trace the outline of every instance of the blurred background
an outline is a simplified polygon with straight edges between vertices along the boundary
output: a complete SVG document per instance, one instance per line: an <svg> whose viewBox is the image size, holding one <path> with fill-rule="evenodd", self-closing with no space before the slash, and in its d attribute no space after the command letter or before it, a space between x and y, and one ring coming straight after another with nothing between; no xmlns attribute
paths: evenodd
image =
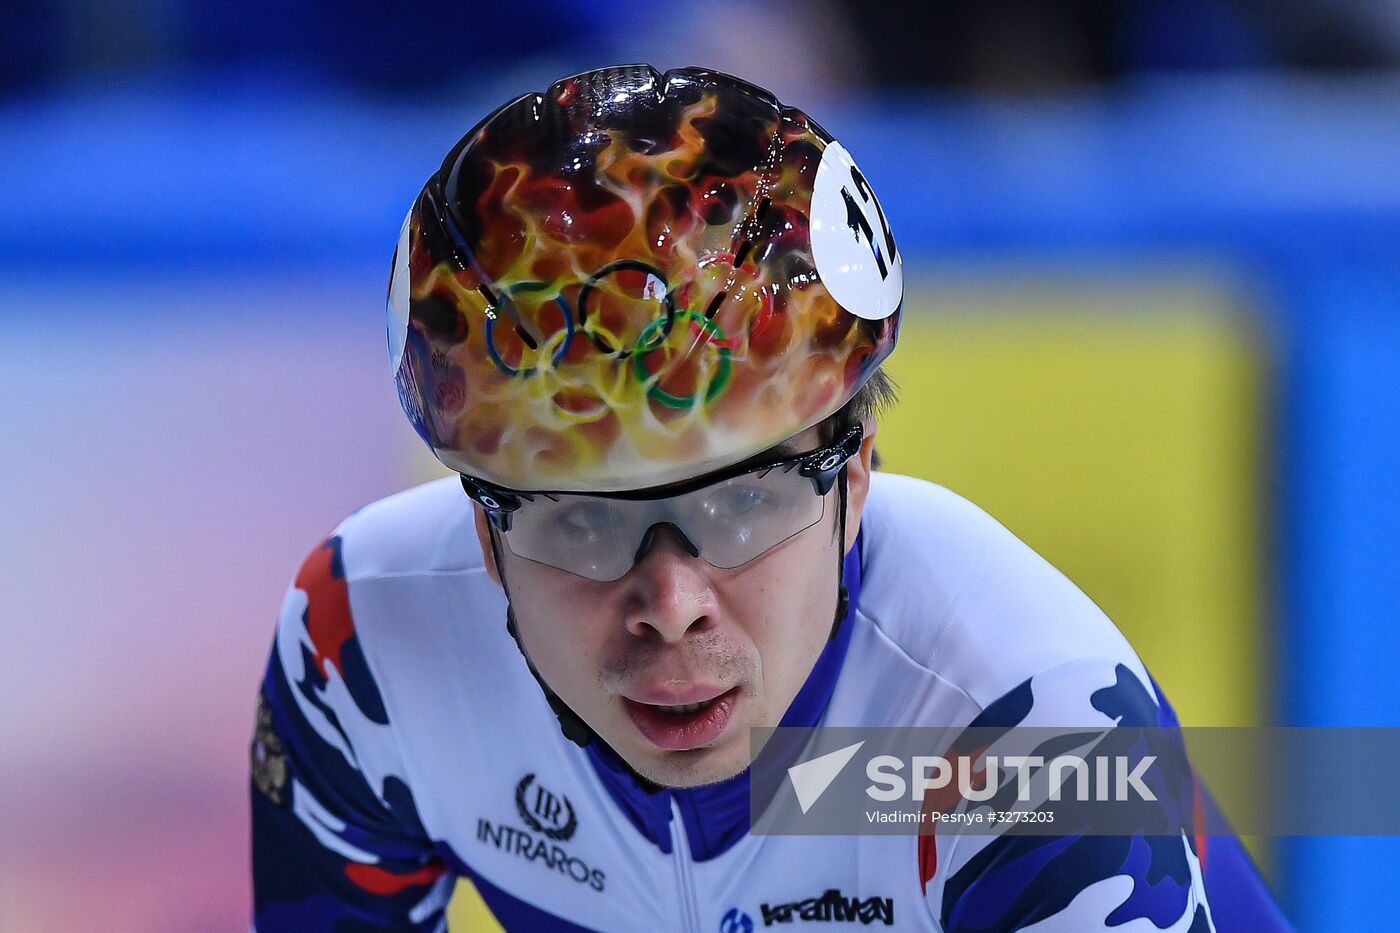
<svg viewBox="0 0 1400 933"><path fill-rule="evenodd" d="M498 103L569 73L628 60L740 73L817 116L852 151L882 197L910 278L905 337L891 364L905 399L880 431L889 469L926 476L974 499L1074 578L1127 631L1188 725L1400 725L1395 692L1400 647L1400 9L1398 0L764 0L316 2L307 0L18 0L0 8L0 579L0 930L202 931L247 929L246 756L256 690L283 590L303 555L351 509L431 475L387 376L383 310L389 262L405 209L452 143ZM1284 905L1303 930L1394 929L1400 914L1400 839L1253 840Z"/></svg>

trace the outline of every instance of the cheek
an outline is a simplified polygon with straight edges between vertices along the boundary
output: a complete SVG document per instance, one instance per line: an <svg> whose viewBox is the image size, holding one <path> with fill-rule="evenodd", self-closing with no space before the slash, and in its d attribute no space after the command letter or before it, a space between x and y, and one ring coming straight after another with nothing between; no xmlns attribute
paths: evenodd
<svg viewBox="0 0 1400 933"><path fill-rule="evenodd" d="M575 577L508 558L507 580L511 590L512 608L520 638L531 661L547 682L561 695L574 694L573 685L587 679L588 665L585 661L593 656L605 625L588 609L601 605L602 601L588 594Z"/></svg>
<svg viewBox="0 0 1400 933"><path fill-rule="evenodd" d="M805 680L828 637L835 609L837 548L831 525L824 523L807 531L758 561L742 581L742 593L735 594L750 611L735 614L750 621L745 629L761 656L765 691L771 700L787 703Z"/></svg>

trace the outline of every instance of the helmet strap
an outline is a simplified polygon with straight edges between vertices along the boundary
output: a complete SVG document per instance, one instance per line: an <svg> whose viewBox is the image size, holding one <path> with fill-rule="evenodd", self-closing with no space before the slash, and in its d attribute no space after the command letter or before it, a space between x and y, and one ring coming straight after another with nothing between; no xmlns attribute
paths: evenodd
<svg viewBox="0 0 1400 933"><path fill-rule="evenodd" d="M839 512L837 538L837 571L838 591L835 615L828 641L834 640L849 611L849 592L844 582L845 547L844 543L846 528L847 504L847 485L848 467L843 465L839 474L838 487Z"/></svg>

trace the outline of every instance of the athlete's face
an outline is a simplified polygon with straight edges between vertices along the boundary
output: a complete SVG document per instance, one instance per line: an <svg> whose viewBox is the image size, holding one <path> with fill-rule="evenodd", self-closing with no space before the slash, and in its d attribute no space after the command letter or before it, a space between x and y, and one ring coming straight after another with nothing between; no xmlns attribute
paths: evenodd
<svg viewBox="0 0 1400 933"><path fill-rule="evenodd" d="M776 726L805 680L829 637L836 607L838 557L853 547L868 488L875 425L870 422L859 454L849 461L845 540L837 541L837 489L830 491L822 521L740 567L722 570L688 553L670 531L661 531L651 550L623 578L603 583L520 558L503 547L501 553L520 639L532 662L550 687L641 775L663 786L695 786L731 778L749 765L749 729ZM477 531L489 570L499 583L484 513L477 508ZM821 445L815 428L784 445L803 452Z"/></svg>

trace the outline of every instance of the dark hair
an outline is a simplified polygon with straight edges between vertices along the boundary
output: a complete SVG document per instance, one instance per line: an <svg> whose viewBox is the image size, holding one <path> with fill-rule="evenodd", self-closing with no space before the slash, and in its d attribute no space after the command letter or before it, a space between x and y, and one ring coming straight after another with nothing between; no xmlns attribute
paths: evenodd
<svg viewBox="0 0 1400 933"><path fill-rule="evenodd" d="M894 381L881 369L877 368L858 392L839 410L819 424L823 444L834 443L858 423L868 418L876 418L897 401L898 389ZM873 467L880 467L880 459L877 452L874 457Z"/></svg>

